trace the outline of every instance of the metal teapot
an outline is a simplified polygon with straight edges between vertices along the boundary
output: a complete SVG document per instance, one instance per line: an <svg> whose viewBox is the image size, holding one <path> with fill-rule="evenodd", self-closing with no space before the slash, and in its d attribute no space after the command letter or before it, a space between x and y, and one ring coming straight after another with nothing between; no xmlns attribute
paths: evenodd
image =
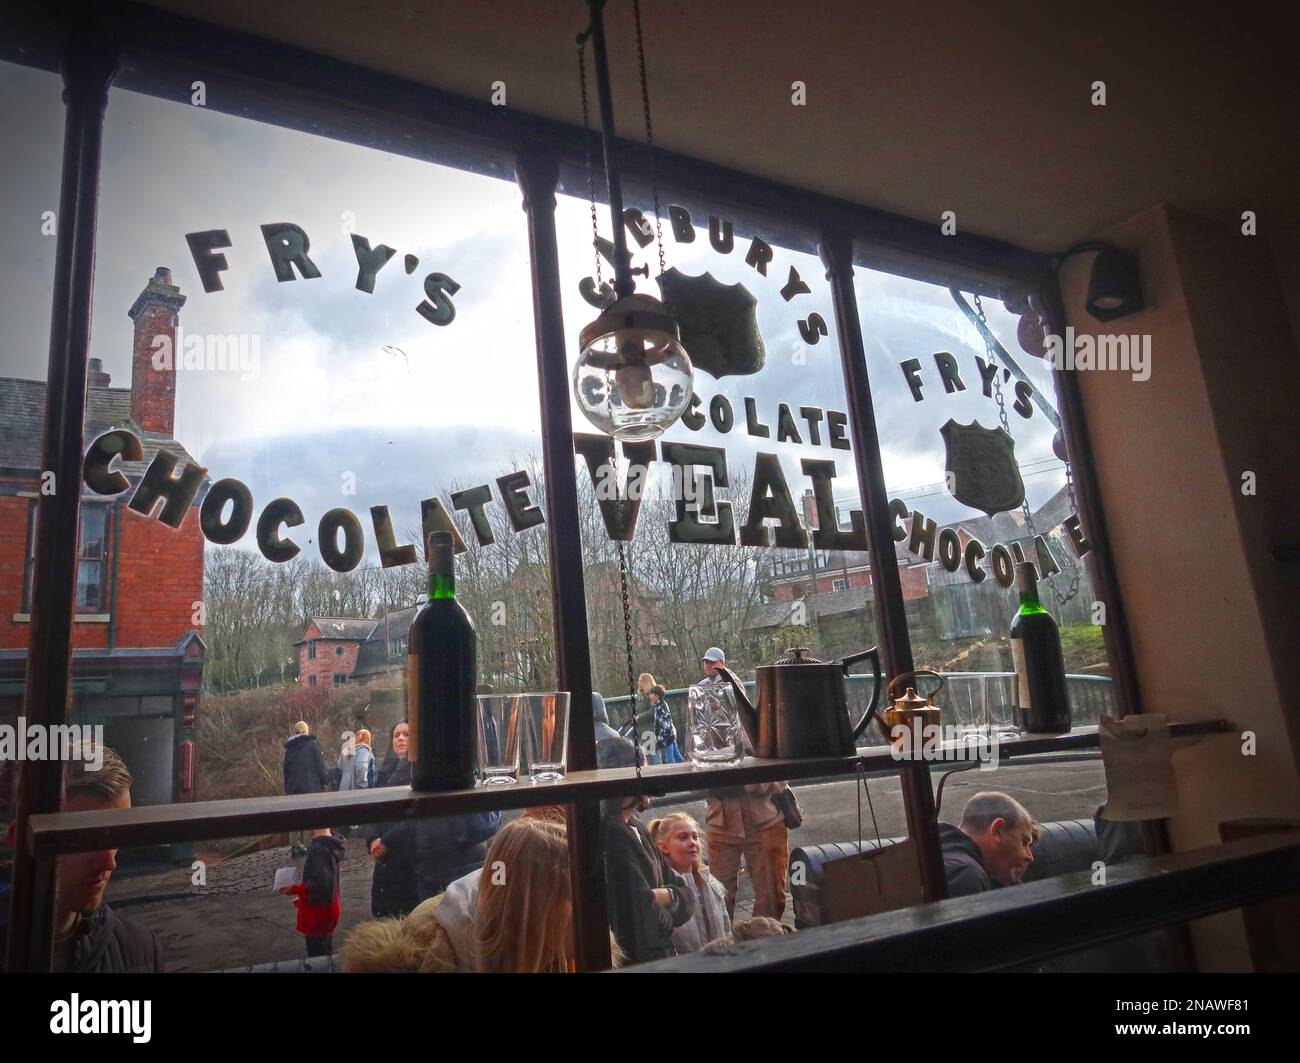
<svg viewBox="0 0 1300 1063"><path fill-rule="evenodd" d="M756 668L757 707L750 700L741 681L730 669L720 669L733 689L742 722L758 757L786 759L849 756L856 752L856 741L874 717L883 680L878 647L848 655L839 662L823 662L808 655L806 648L796 647L775 664ZM852 663L871 658L875 683L868 708L854 726L850 728L844 680Z"/></svg>
<svg viewBox="0 0 1300 1063"><path fill-rule="evenodd" d="M919 749L925 729L939 723L942 709L934 703L934 698L945 684L946 680L939 672L928 669L921 669L916 671L904 673L894 678L889 685L888 692L891 703L877 717L878 724L885 737L895 749L907 748L908 743L913 742ZM906 693L900 697L896 692L896 687L905 680L918 680L923 674L939 679L939 684L929 695L920 696L914 686L905 686ZM905 735L899 732L900 727L909 734Z"/></svg>

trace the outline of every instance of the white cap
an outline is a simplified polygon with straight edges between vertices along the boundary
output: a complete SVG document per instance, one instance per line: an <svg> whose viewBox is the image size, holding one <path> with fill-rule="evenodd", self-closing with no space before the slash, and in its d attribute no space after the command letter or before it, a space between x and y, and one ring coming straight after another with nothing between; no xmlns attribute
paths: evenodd
<svg viewBox="0 0 1300 1063"><path fill-rule="evenodd" d="M721 662L725 661L725 654L719 647L709 647L706 651L701 660L712 662Z"/></svg>

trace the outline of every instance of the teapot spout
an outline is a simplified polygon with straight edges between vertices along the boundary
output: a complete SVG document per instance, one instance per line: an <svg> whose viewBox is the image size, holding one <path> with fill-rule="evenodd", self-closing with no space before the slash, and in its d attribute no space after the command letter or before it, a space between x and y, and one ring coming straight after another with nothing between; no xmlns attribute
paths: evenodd
<svg viewBox="0 0 1300 1063"><path fill-rule="evenodd" d="M732 670L724 666L718 669L726 678L735 696L739 718L752 748L757 748L759 737L759 715L757 709L748 696L744 684Z"/></svg>

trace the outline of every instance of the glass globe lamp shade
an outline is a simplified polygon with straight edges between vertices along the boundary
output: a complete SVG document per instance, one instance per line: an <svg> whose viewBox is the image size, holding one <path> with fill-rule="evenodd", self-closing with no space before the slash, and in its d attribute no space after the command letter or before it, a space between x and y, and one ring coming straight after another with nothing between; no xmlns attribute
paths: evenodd
<svg viewBox="0 0 1300 1063"><path fill-rule="evenodd" d="M573 374L574 395L585 417L601 431L625 442L655 440L685 412L692 396L693 370L689 356L681 345L678 325L658 300L650 296L635 294L618 299L580 333L581 352Z"/></svg>

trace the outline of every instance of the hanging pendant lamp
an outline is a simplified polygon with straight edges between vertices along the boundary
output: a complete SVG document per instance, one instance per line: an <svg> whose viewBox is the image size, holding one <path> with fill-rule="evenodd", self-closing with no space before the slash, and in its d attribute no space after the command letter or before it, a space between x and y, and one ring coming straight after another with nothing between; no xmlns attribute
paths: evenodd
<svg viewBox="0 0 1300 1063"><path fill-rule="evenodd" d="M601 135L613 233L614 301L579 333L580 354L573 373L573 393L582 412L595 427L619 440L631 442L654 440L681 417L689 405L693 384L693 366L680 341L680 328L666 307L654 296L635 292L624 225L621 179L617 165L611 93L602 12L606 0L589 0L592 21L584 37L592 40L601 114Z"/></svg>

